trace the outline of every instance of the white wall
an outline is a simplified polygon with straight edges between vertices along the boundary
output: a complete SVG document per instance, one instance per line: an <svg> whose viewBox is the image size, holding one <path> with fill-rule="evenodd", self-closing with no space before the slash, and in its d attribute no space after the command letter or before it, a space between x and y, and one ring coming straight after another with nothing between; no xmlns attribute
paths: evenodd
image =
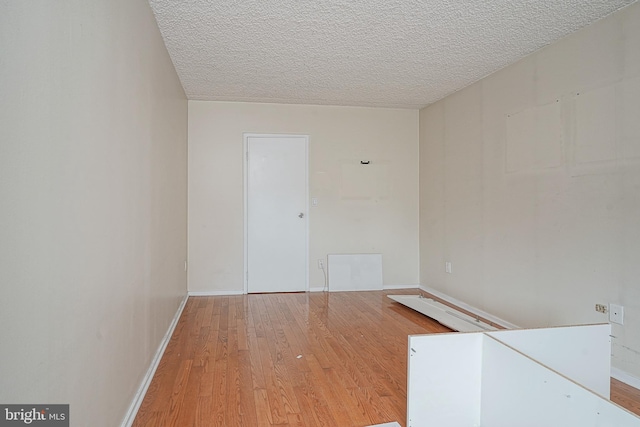
<svg viewBox="0 0 640 427"><path fill-rule="evenodd" d="M243 292L243 132L305 134L310 135L309 162L310 197L318 197L319 207L310 208L310 288L323 287L324 278L315 261L331 253L383 253L384 285L416 285L419 280L418 229L418 111L411 110L189 101L189 292ZM358 200L345 193L342 180L343 165L359 165L360 160L370 160L372 165L384 166L388 172L388 189L371 188L374 197Z"/></svg>
<svg viewBox="0 0 640 427"><path fill-rule="evenodd" d="M186 162L187 102L157 28L151 9L145 0L94 1L5 1L0 3L0 94L0 325L0 403L70 403L72 426L114 426L120 423L186 291Z"/></svg>
<svg viewBox="0 0 640 427"><path fill-rule="evenodd" d="M625 306L625 326L613 325L613 365L640 378L640 4L635 4L538 52L420 111L420 226L421 282L521 326L544 326L608 321L607 316L594 312L594 304L616 302ZM444 274L444 261L452 261L452 274Z"/></svg>

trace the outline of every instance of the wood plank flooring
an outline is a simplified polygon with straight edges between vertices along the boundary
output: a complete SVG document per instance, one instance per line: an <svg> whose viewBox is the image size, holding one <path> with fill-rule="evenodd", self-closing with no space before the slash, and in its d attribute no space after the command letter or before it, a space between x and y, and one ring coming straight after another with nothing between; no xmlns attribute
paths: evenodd
<svg viewBox="0 0 640 427"><path fill-rule="evenodd" d="M630 386L622 382L612 378L611 383L610 399L617 404L638 415L640 415L640 390Z"/></svg>
<svg viewBox="0 0 640 427"><path fill-rule="evenodd" d="M193 297L189 299L134 422L134 427L177 426L363 426L393 421L406 425L407 335L450 332L448 328L387 298L387 294L416 294L416 289L401 291L326 293L261 294L222 297ZM614 380L612 384L612 400L640 414L640 392Z"/></svg>

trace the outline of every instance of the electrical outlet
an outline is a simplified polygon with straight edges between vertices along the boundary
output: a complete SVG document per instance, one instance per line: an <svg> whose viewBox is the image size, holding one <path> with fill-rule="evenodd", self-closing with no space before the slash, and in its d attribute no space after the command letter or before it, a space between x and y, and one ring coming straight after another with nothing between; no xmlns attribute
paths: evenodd
<svg viewBox="0 0 640 427"><path fill-rule="evenodd" d="M595 311L605 314L607 313L607 306L603 304L595 304Z"/></svg>
<svg viewBox="0 0 640 427"><path fill-rule="evenodd" d="M610 303L609 306L609 318L610 322L615 323L622 325L623 323L624 311L624 307L620 305Z"/></svg>
<svg viewBox="0 0 640 427"><path fill-rule="evenodd" d="M318 269L324 269L324 260L322 259L318 259Z"/></svg>
<svg viewBox="0 0 640 427"><path fill-rule="evenodd" d="M451 262L447 262L449 261L445 262L445 272L450 274L452 273L452 269Z"/></svg>

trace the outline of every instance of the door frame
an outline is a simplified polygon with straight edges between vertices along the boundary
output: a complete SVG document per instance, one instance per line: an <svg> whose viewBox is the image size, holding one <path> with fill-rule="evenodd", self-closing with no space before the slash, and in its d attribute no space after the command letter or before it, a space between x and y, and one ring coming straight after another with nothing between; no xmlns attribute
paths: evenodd
<svg viewBox="0 0 640 427"><path fill-rule="evenodd" d="M243 183L244 201L243 205L244 225L243 247L244 257L243 274L244 294L248 294L248 224L248 177L249 169L248 165L249 155L248 139L252 137L277 138L303 138L305 146L305 198L306 202L305 207L306 211L305 244L305 284L304 286L305 292L309 292L309 224L310 220L309 197L309 135L295 134L279 134L257 133L243 133Z"/></svg>

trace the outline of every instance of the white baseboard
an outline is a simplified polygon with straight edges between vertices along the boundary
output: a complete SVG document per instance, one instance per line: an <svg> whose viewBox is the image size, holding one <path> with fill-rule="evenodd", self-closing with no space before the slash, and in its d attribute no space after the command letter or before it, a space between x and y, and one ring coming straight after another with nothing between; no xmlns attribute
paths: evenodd
<svg viewBox="0 0 640 427"><path fill-rule="evenodd" d="M401 284L397 285L385 285L383 286L383 290L389 290L410 289L416 289L420 287L420 285L418 284ZM326 290L326 288L322 287L313 287L309 289L309 292L322 292ZM365 291L367 290L354 289L354 291Z"/></svg>
<svg viewBox="0 0 640 427"><path fill-rule="evenodd" d="M131 427L133 423L151 382L165 350L169 342L184 308L189 296L185 296L181 302L167 331L164 336L148 369L136 393L122 422L121 427Z"/></svg>
<svg viewBox="0 0 640 427"><path fill-rule="evenodd" d="M385 285L383 286L383 290L389 290L408 289L416 289L420 287L420 284L399 284L397 285Z"/></svg>
<svg viewBox="0 0 640 427"><path fill-rule="evenodd" d="M640 379L618 368L612 367L611 370L611 377L616 379L620 381L637 389L640 389Z"/></svg>
<svg viewBox="0 0 640 427"><path fill-rule="evenodd" d="M501 326L508 329L519 329L520 327L516 325L498 317L477 308L437 290L436 290L425 285L419 285L420 289L437 297L456 306Z"/></svg>
<svg viewBox="0 0 640 427"><path fill-rule="evenodd" d="M220 291L189 291L188 294L190 296L224 296L243 295L245 291L239 290L224 290Z"/></svg>
<svg viewBox="0 0 640 427"><path fill-rule="evenodd" d="M242 291L189 291L188 294L190 296L225 296L238 295L242 295L245 293ZM387 285L383 286L384 290L411 289L415 289L420 288L420 284L408 284L404 285ZM327 289L324 287L311 287L308 292L322 292Z"/></svg>
<svg viewBox="0 0 640 427"><path fill-rule="evenodd" d="M188 294L190 296L228 296L242 295L246 294L242 291L189 291ZM321 287L313 287L309 289L309 292L323 292L325 288Z"/></svg>

